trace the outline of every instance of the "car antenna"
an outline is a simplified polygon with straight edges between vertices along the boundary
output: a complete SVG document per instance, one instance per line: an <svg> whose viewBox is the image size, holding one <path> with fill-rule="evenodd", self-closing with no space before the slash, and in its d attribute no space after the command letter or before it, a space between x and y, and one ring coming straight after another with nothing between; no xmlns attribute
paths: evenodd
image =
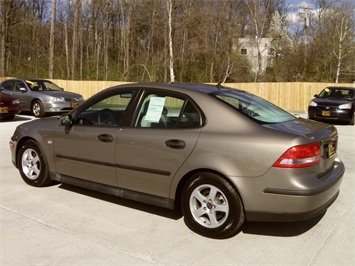
<svg viewBox="0 0 355 266"><path fill-rule="evenodd" d="M223 87L222 83L220 82L218 82L216 86L218 90L222 89Z"/></svg>

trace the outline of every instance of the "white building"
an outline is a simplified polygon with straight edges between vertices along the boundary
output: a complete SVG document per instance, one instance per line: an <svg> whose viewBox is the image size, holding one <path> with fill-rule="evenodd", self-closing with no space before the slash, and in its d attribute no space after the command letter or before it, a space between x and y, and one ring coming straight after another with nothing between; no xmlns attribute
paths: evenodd
<svg viewBox="0 0 355 266"><path fill-rule="evenodd" d="M246 56L251 64L253 73L256 73L258 69L258 46L259 44L259 49L261 56L261 69L259 70L259 74L264 73L268 64L270 57L273 53L270 43L271 43L271 38L261 38L258 40L254 38L239 38L234 45L233 48L234 51L238 50L241 54Z"/></svg>

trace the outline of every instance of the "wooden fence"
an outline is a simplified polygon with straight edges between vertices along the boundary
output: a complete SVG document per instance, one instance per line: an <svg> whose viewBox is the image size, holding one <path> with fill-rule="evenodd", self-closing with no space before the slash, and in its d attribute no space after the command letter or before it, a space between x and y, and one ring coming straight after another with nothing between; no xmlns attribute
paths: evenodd
<svg viewBox="0 0 355 266"><path fill-rule="evenodd" d="M318 83L296 82L283 82L279 83L229 83L223 84L224 86L247 91L259 96L287 110L299 112L303 112L307 111L308 104L315 94L319 93L324 87L333 85L336 86L346 86L355 87L355 84L351 83L342 84L328 83ZM84 81L64 80L54 79L53 82L54 82L67 91L76 92L83 95L85 99L106 88L126 83L128 82L108 81ZM0 81L7 79L5 78L0 78Z"/></svg>

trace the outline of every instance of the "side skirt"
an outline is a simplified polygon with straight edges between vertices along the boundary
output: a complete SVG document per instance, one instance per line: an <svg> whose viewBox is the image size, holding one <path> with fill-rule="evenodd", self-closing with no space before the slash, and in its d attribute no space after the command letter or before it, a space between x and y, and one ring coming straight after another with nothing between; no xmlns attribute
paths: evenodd
<svg viewBox="0 0 355 266"><path fill-rule="evenodd" d="M170 209L174 209L175 203L173 199L164 198L143 193L111 186L101 184L89 181L55 173L51 173L50 177L51 179L59 182L68 184L99 192L139 202L160 207Z"/></svg>

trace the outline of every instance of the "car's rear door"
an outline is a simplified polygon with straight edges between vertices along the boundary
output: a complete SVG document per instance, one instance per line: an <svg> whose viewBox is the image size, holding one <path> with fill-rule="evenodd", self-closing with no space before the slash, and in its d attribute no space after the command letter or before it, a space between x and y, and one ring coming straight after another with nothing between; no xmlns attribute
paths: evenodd
<svg viewBox="0 0 355 266"><path fill-rule="evenodd" d="M117 168L117 182L119 187L140 192L167 198L172 180L176 172L191 153L196 143L203 123L201 114L193 104L192 101L180 95L168 95L161 92L146 91L143 96L136 115L131 127L123 128L117 139L115 164Z"/></svg>

